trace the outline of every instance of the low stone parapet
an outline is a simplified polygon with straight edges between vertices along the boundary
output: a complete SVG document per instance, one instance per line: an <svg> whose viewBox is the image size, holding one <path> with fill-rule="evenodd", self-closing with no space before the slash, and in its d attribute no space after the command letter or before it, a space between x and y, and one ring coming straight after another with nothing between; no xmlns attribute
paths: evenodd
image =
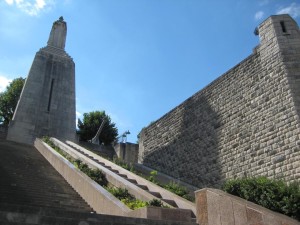
<svg viewBox="0 0 300 225"><path fill-rule="evenodd" d="M147 206L149 207L145 207L138 209L137 209L127 214L127 216L132 217L139 218L143 218L161 220L166 220L181 221L190 222L191 220L191 210L179 209L165 208L155 207Z"/></svg>
<svg viewBox="0 0 300 225"><path fill-rule="evenodd" d="M202 225L300 225L298 221L292 219L284 215L274 212L263 207L253 203L232 195L216 189L206 188L195 192L196 198L196 202L197 222Z"/></svg>

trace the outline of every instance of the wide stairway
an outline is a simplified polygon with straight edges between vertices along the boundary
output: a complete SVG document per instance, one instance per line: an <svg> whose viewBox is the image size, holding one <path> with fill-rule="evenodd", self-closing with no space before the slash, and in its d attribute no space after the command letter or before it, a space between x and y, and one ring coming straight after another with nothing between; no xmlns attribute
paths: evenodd
<svg viewBox="0 0 300 225"><path fill-rule="evenodd" d="M33 206L39 207L41 206L59 210L67 210L83 212L91 212L93 211L87 204L72 188L64 179L35 148L27 145L23 145L5 141L0 141L0 172L1 176L0 197L0 204L2 205L7 204Z"/></svg>
<svg viewBox="0 0 300 225"><path fill-rule="evenodd" d="M17 225L26 224L30 225L37 224L50 225L54 224L59 225L71 225L122 224L132 225L139 224L159 225L180 224L192 224L187 222L164 221L106 215L96 214L93 210L49 163L34 147L7 141L0 140L0 174L1 178L0 189L0 225Z"/></svg>

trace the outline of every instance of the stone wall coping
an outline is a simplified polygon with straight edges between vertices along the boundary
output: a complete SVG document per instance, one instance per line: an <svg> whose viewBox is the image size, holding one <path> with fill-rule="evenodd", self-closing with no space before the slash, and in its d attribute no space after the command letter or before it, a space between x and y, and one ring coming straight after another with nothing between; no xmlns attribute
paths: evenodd
<svg viewBox="0 0 300 225"><path fill-rule="evenodd" d="M191 220L191 211L189 210L183 209L159 208L161 207L147 206L149 207L145 207L137 209L129 213L128 214L129 217L146 218L151 219L166 220L170 220L181 221L190 222Z"/></svg>

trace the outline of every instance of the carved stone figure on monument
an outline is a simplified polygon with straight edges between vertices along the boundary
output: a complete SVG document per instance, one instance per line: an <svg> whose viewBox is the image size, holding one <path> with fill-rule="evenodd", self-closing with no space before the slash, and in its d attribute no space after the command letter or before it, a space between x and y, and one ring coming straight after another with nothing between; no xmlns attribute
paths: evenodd
<svg viewBox="0 0 300 225"><path fill-rule="evenodd" d="M99 137L106 121L105 122L105 118L103 118L103 120L95 136L90 140L88 141L94 144L100 145L99 144Z"/></svg>

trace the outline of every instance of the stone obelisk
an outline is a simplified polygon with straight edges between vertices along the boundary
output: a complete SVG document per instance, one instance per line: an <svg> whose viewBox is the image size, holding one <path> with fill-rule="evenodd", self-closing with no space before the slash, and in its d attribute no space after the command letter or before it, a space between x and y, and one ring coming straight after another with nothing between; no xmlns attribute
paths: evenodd
<svg viewBox="0 0 300 225"><path fill-rule="evenodd" d="M48 136L55 137L64 140L75 140L76 125L75 92L75 65L72 58L66 53L65 48L67 29L67 25L61 16L59 19L53 23L48 42L46 47L40 49L36 54L27 78L12 120L9 125L7 139L22 143L32 144L36 137Z"/></svg>

